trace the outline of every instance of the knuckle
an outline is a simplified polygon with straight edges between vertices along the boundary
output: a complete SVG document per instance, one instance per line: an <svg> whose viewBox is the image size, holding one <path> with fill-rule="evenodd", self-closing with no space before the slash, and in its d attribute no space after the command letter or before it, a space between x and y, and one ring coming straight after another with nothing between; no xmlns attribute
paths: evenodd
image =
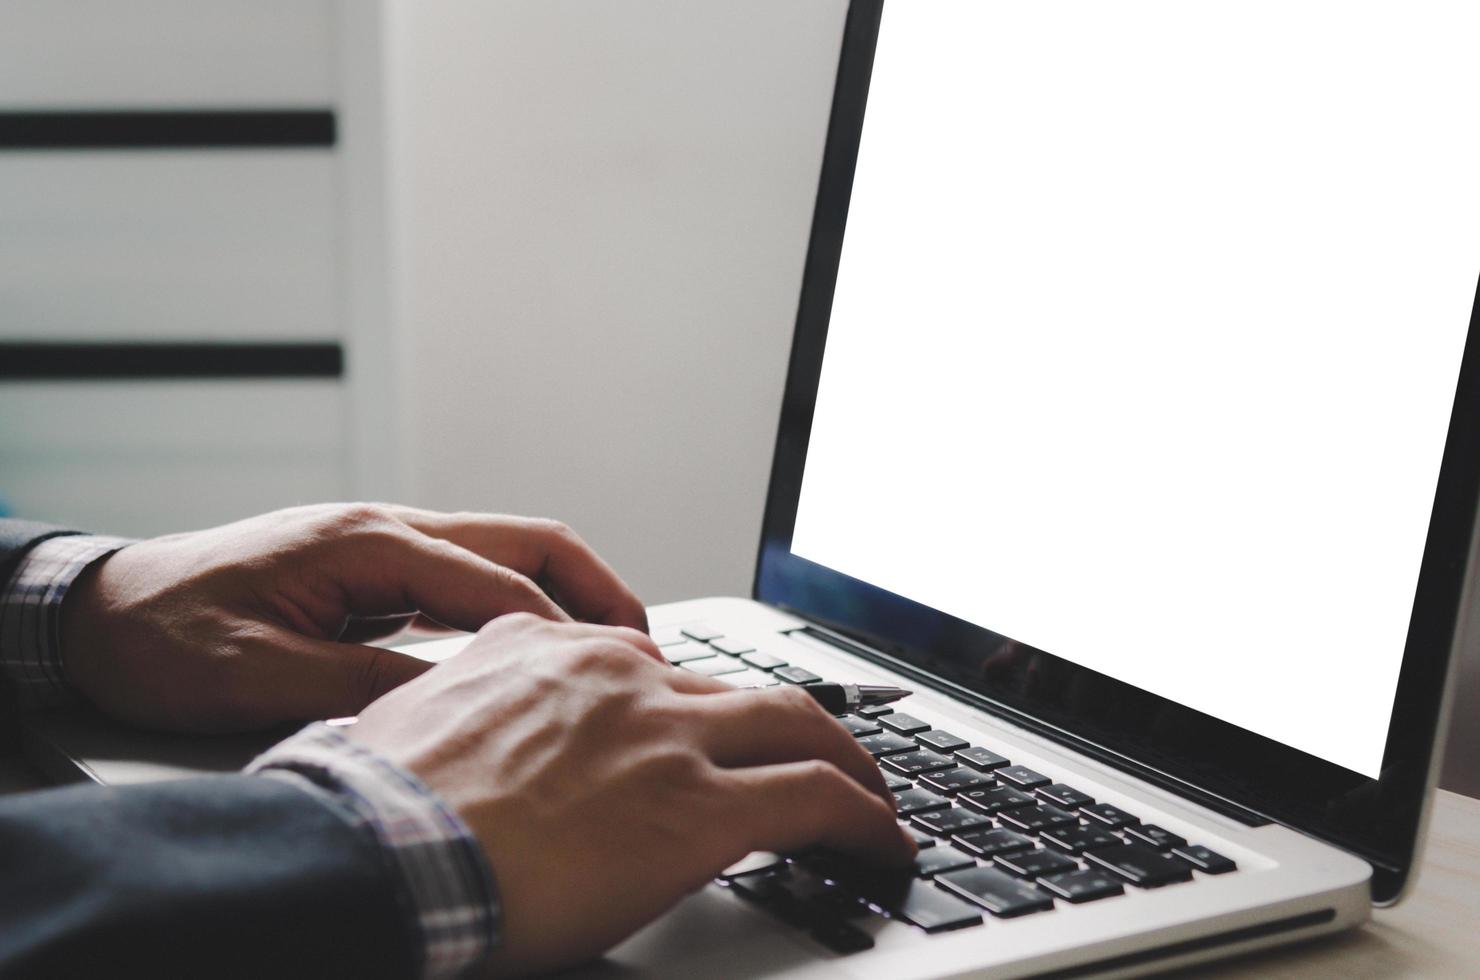
<svg viewBox="0 0 1480 980"><path fill-rule="evenodd" d="M536 532L544 536L568 542L577 542L581 540L578 534L567 524L559 520L548 518L533 518L532 522L533 528Z"/></svg>
<svg viewBox="0 0 1480 980"><path fill-rule="evenodd" d="M647 650L655 650L656 646L650 635L640 630L629 627L612 627L616 637L640 652Z"/></svg>
<svg viewBox="0 0 1480 980"><path fill-rule="evenodd" d="M500 588L510 592L518 593L528 596L543 595L542 591L531 578L521 573L502 565L496 565L493 573L499 583Z"/></svg>
<svg viewBox="0 0 1480 980"><path fill-rule="evenodd" d="M808 719L827 715L819 703L800 686L790 685L777 690L777 696L789 711Z"/></svg>
<svg viewBox="0 0 1480 980"><path fill-rule="evenodd" d="M846 774L833 763L820 759L811 759L802 763L802 773L807 782L815 785L817 789L828 792L839 792L847 789L850 781Z"/></svg>
<svg viewBox="0 0 1480 980"><path fill-rule="evenodd" d="M611 627L614 638L634 646L645 645L652 642L648 635L630 627Z"/></svg>
<svg viewBox="0 0 1480 980"><path fill-rule="evenodd" d="M571 656L576 669L587 672L626 673L637 667L645 657L634 647L615 638L589 638L573 646Z"/></svg>
<svg viewBox="0 0 1480 980"><path fill-rule="evenodd" d="M478 637L497 637L525 633L549 622L531 612L520 611L505 614L487 622L478 632Z"/></svg>
<svg viewBox="0 0 1480 980"><path fill-rule="evenodd" d="M325 516L322 527L322 537L329 541L340 541L352 539L365 544L382 545L397 543L404 540L405 527L386 509L379 504L356 503L336 506Z"/></svg>
<svg viewBox="0 0 1480 980"><path fill-rule="evenodd" d="M710 765L699 753L683 748L675 748L652 755L649 765L651 776L661 785L671 790L691 787L708 782Z"/></svg>
<svg viewBox="0 0 1480 980"><path fill-rule="evenodd" d="M341 527L354 528L373 527L387 523L390 519L390 515L386 508L379 504L367 502L355 502L337 506L331 519Z"/></svg>

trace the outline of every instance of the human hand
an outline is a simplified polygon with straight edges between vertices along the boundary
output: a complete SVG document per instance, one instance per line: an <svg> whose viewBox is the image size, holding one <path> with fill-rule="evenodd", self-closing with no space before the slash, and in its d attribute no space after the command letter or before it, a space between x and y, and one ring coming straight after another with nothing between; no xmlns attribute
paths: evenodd
<svg viewBox="0 0 1480 980"><path fill-rule="evenodd" d="M394 630L419 614L447 627L473 631L506 612L526 612L553 620L579 619L646 630L645 609L613 571L567 528L553 521L475 514L446 514L389 506L354 504L293 508L203 531L167 536L131 545L90 568L73 584L62 605L60 632L62 662L72 683L104 712L144 727L189 731L231 731L355 713L380 695L426 670L430 665L401 653L348 641Z"/></svg>
<svg viewBox="0 0 1480 980"><path fill-rule="evenodd" d="M367 707L346 733L415 773L455 809L476 835L498 880L504 935L490 967L499 974L543 971L582 962L611 947L752 850L788 852L819 844L882 864L907 865L916 847L900 829L882 776L868 753L808 695L794 686L740 691L712 678L659 665L652 639L634 630L555 622L519 614L491 622L463 652Z"/></svg>

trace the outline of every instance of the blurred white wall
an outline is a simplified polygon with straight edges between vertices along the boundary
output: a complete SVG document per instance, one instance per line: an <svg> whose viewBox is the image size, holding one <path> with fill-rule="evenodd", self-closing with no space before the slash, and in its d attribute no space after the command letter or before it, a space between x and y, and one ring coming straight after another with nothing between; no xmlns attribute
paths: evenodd
<svg viewBox="0 0 1480 980"><path fill-rule="evenodd" d="M500 510L560 517L582 532L650 602L715 593L748 594L846 4L841 0L751 0L742 4L663 0L397 0L390 7L389 44L402 394L402 495L425 506Z"/></svg>

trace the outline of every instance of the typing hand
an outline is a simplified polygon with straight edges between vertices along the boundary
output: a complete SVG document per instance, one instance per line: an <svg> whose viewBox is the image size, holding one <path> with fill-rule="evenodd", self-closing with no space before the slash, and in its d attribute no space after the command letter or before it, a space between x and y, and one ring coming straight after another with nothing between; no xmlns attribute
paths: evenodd
<svg viewBox="0 0 1480 980"><path fill-rule="evenodd" d="M503 939L492 966L500 973L546 970L581 962L611 947L752 850L791 851L816 843L882 863L906 866L916 850L898 826L884 781L867 752L798 687L738 691L713 679L659 665L653 641L639 631L549 621L521 614L489 624L465 651L367 707L349 734L419 775L459 812L477 836L497 879L504 917Z"/></svg>
<svg viewBox="0 0 1480 980"><path fill-rule="evenodd" d="M354 714L380 695L424 672L429 665L398 653L350 641L394 631L420 615L447 627L475 631L499 615L521 611L556 621L582 620L645 630L644 607L612 570L567 528L554 522L502 516L438 513L378 505L322 505L281 511L213 529L132 544L90 569L73 585L62 606L60 633L63 664L72 683L106 713L149 728L195 731L241 730L284 722Z"/></svg>

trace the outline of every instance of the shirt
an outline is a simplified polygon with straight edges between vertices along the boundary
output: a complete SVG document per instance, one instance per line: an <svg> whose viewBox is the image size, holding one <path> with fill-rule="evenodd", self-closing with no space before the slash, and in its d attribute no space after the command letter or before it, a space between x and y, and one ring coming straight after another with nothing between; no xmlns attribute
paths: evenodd
<svg viewBox="0 0 1480 980"><path fill-rule="evenodd" d="M438 795L407 770L319 722L270 749L247 766L247 774L288 782L319 800L379 845L417 945L422 978L455 977L488 955L497 939L502 916L495 881L470 829ZM79 535L50 538L31 548L0 592L0 669L11 684L23 708L37 709L79 700L66 677L59 638L60 608L70 586L89 565L131 543L124 539Z"/></svg>

